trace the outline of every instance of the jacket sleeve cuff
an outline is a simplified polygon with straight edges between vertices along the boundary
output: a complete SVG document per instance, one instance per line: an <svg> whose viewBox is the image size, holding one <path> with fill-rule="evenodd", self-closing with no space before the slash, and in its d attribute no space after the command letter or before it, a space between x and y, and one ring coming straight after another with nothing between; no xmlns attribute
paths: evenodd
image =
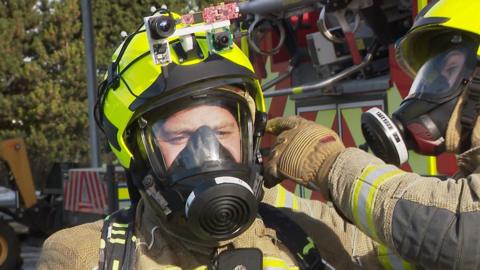
<svg viewBox="0 0 480 270"><path fill-rule="evenodd" d="M348 148L341 152L335 161L328 175L328 188L333 202L336 207L341 213L343 215L351 221L353 220L353 212L351 208L351 202L355 181L361 174L364 168L370 165L381 165L385 163L376 157L357 148Z"/></svg>

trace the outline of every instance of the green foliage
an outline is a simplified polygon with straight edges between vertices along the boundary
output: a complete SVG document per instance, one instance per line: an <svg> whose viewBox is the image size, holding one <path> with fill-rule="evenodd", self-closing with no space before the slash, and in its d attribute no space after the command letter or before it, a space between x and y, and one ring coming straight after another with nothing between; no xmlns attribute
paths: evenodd
<svg viewBox="0 0 480 270"><path fill-rule="evenodd" d="M0 140L16 137L22 137L26 140L34 174L37 180L44 179L53 162L59 161L78 162L88 167L89 152L88 133L88 114L84 44L80 0L1 0L0 5L0 54L2 58L0 64ZM96 59L99 82L108 65L113 51L122 42L121 32L131 33L140 25L143 16L151 14L151 6L160 7L163 1L143 0L97 0L92 2L92 6L96 46ZM181 13L186 12L196 6L201 8L218 1L207 0L199 1L168 1L172 10Z"/></svg>
<svg viewBox="0 0 480 270"><path fill-rule="evenodd" d="M57 1L14 0L1 2L0 37L0 53L3 57L0 66L0 140L15 137L24 137L27 143L34 175L38 177L44 177L53 161L85 161L89 145L85 143L88 129L83 50L82 32L79 6L76 0Z"/></svg>

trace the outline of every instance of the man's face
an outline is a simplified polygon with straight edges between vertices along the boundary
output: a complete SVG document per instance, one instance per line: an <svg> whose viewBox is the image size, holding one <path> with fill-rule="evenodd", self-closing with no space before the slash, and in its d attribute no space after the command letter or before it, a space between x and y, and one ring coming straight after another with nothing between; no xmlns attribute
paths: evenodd
<svg viewBox="0 0 480 270"><path fill-rule="evenodd" d="M237 122L232 114L226 109L222 107L211 105L202 105L182 110L168 117L158 130L156 139L164 158L167 169L172 163L180 152L184 149L192 134L199 128L203 126L207 126L214 131L219 141L232 155L237 163L241 161L241 149L240 145L241 141L239 128Z"/></svg>

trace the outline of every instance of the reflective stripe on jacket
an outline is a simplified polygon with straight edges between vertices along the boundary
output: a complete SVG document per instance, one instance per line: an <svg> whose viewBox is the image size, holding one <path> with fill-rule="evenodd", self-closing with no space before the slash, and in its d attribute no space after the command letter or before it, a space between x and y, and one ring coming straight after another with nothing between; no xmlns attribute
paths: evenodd
<svg viewBox="0 0 480 270"><path fill-rule="evenodd" d="M335 205L345 217L357 225L363 232L385 247L374 245L377 254L387 247L391 250L389 254L398 255L405 260L381 265L389 265L395 269L409 269L410 265L404 261L409 261L419 268L434 269L480 269L480 174L468 170L465 177L457 179L448 179L444 181L434 177L422 177L417 174L405 172L391 165L387 165L373 156L358 149L350 148L341 153L335 162L329 176L329 188ZM479 168L480 148L475 148L461 155L459 159L464 162L458 165L462 168Z"/></svg>

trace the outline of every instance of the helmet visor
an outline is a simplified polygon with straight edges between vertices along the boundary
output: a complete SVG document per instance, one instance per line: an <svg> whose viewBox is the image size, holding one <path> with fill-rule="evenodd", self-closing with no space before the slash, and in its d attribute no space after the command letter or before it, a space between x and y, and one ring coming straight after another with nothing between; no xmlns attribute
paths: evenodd
<svg viewBox="0 0 480 270"><path fill-rule="evenodd" d="M228 170L241 170L248 165L251 158L253 124L248 105L237 94L223 90L213 90L195 98L187 97L171 105L168 109L162 108L160 112L154 112L146 117L148 125L145 131L148 145L153 148L151 152L147 150L150 163L157 174L171 184L177 181L202 172Z"/></svg>
<svg viewBox="0 0 480 270"><path fill-rule="evenodd" d="M428 60L424 64L419 70L411 87L409 94L406 99L410 99L414 98L436 103L442 103L454 97L458 96L462 89L461 85L464 81L469 79L475 69L476 63L476 44L463 39L453 48L444 50L434 55Z"/></svg>

